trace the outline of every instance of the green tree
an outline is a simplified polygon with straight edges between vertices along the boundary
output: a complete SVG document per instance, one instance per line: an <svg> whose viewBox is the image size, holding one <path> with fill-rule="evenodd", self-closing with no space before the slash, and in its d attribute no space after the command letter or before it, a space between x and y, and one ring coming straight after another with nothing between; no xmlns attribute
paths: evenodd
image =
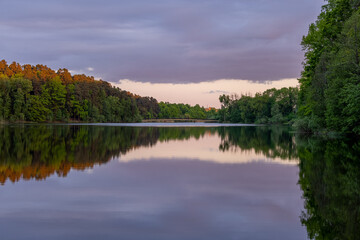
<svg viewBox="0 0 360 240"><path fill-rule="evenodd" d="M346 95L351 93L346 90L350 87L356 88L359 71L359 0L329 0L327 4L323 6L322 10L316 22L310 25L308 35L303 37L302 45L305 51L304 69L300 81L299 104L297 126L305 131L319 131L326 129L342 132L353 132L354 125L347 120L354 111L349 111L350 107L346 106L354 105ZM351 101L356 100L356 96L352 95L354 97Z"/></svg>
<svg viewBox="0 0 360 240"><path fill-rule="evenodd" d="M44 103L44 105L52 111L52 116L56 118L55 120L63 120L60 118L58 118L63 115L61 113L59 117L57 112L61 112L64 111L66 99L66 95L67 93L65 85L63 85L59 77L52 79L42 86L42 90L41 97Z"/></svg>
<svg viewBox="0 0 360 240"><path fill-rule="evenodd" d="M47 118L51 112L44 104L40 96L38 95L32 95L29 97L28 106L28 112L27 119L31 121L38 122L43 122L47 120Z"/></svg>

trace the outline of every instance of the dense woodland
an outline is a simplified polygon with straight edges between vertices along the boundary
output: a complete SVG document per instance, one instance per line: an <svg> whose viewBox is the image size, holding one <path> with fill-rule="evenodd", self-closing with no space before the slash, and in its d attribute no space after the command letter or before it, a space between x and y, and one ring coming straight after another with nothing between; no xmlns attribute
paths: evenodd
<svg viewBox="0 0 360 240"><path fill-rule="evenodd" d="M3 59L0 63L0 120L11 121L31 121L35 122L56 121L75 121L98 122L138 122L143 119L164 118L196 118L205 119L208 115L204 109L198 105L192 106L182 104L158 103L157 100L151 97L142 97L128 92L112 86L107 82L84 75L73 75L66 69L60 69L56 72L48 67L43 65L21 65L15 62L9 65Z"/></svg>
<svg viewBox="0 0 360 240"><path fill-rule="evenodd" d="M360 134L360 12L359 8L360 4L360 0L328 0L316 22L310 25L308 35L303 37L302 44L305 54L304 68L300 82L299 102L297 126L304 131L315 132L319 132L324 130Z"/></svg>
<svg viewBox="0 0 360 240"><path fill-rule="evenodd" d="M322 11L316 22L310 25L308 35L303 37L302 45L305 52L304 69L299 80L300 90L290 88L278 90L272 89L253 97L247 96L235 97L222 95L220 99L222 106L220 113L220 120L225 121L251 123L293 123L301 132L336 132L360 135L360 8L360 0L328 0L326 4L322 7Z"/></svg>
<svg viewBox="0 0 360 240"><path fill-rule="evenodd" d="M240 97L236 96L223 95L219 97L222 106L219 112L219 120L225 122L230 121L230 122L253 123L262 123L260 124L269 123L273 124L290 123L296 118L296 108L298 93L298 88L289 88L283 88L279 90L275 89L275 88L267 90L262 93L258 93L254 96L243 95Z"/></svg>
<svg viewBox="0 0 360 240"><path fill-rule="evenodd" d="M8 65L4 59L0 63L0 119L13 121L24 120L37 122L50 121L67 121L71 119L76 121L113 122L120 122L139 121L144 108L151 114L156 114L158 110L156 109L157 101L150 98L140 98L118 88L113 87L108 83L104 81L96 81L93 77L89 77L84 75L74 75L73 77L67 69L60 69L56 72L44 65L38 65L34 66L28 65L21 66L20 64L14 62ZM140 110L137 106L137 100L142 104Z"/></svg>
<svg viewBox="0 0 360 240"><path fill-rule="evenodd" d="M217 112L215 108L207 109L203 108L205 107L200 107L197 103L195 106L191 106L187 104L174 104L161 102L159 103L160 109L160 113L159 111L158 117L162 119L217 119Z"/></svg>
<svg viewBox="0 0 360 240"><path fill-rule="evenodd" d="M8 65L4 59L0 63L0 120L11 121L26 121L39 122L66 121L107 122L138 122L144 119L209 119L227 122L258 123L286 123L294 119L298 92L297 88L284 88L280 90L272 89L268 90L262 94L256 94L255 97L243 96L239 99L233 96L221 96L222 109L218 112L215 108L206 109L198 105L192 106L185 104L176 104L160 102L151 97L141 97L112 86L107 82L84 75L73 75L66 69L60 69L56 72L45 65L21 65L15 62Z"/></svg>

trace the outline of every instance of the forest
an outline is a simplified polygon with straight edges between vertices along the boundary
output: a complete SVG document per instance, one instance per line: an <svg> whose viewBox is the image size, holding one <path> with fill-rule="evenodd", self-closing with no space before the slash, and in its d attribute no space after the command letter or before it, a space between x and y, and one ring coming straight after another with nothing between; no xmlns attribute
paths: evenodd
<svg viewBox="0 0 360 240"><path fill-rule="evenodd" d="M0 63L0 120L14 122L19 121L42 122L66 122L70 121L81 122L139 122L144 119L209 119L224 122L259 123L288 123L295 118L298 92L297 88L270 89L261 94L257 93L254 97L246 96L219 96L223 107L219 110L212 108L206 109L198 105L192 106L180 103L157 102L156 98L139 96L112 86L107 82L84 75L73 75L66 69L60 69L56 72L45 65L21 65L15 62L9 65L3 59Z"/></svg>
<svg viewBox="0 0 360 240"><path fill-rule="evenodd" d="M27 64L22 66L18 63L14 62L8 65L3 59L0 63L0 121L7 121L14 122L19 121L42 122L66 122L70 121L93 122L139 122L143 119L170 118L203 119L210 117L203 107L180 104L160 103L155 99L151 97L142 97L120 89L105 81L100 80L96 80L92 77L81 74L72 75L67 69L61 69L55 71L48 67L43 65L32 66Z"/></svg>
<svg viewBox="0 0 360 240"><path fill-rule="evenodd" d="M315 22L309 26L308 34L303 37L301 44L305 54L301 76L299 80L300 89L284 88L280 90L271 89L261 94L257 94L253 97L249 96L219 96L222 107L220 111L220 120L224 121L248 123L289 123L296 127L300 132L313 133L329 133L333 132L360 135L360 15L360 0L328 0Z"/></svg>
<svg viewBox="0 0 360 240"><path fill-rule="evenodd" d="M300 86L296 126L302 131L311 132L327 132L332 131L339 132L360 134L360 12L359 8L360 4L360 0L328 0L326 5L322 6L322 10L315 23L311 24L307 35L303 37L302 46L305 52L304 68L299 80Z"/></svg>
<svg viewBox="0 0 360 240"><path fill-rule="evenodd" d="M283 88L279 90L273 88L261 93L257 93L255 96L243 95L239 97L235 95L230 96L228 95L223 95L219 97L221 104L221 108L219 111L219 120L223 122L258 123L259 124L291 124L296 116L296 108L298 93L298 89L290 87L291 88Z"/></svg>
<svg viewBox="0 0 360 240"><path fill-rule="evenodd" d="M215 108L207 109L203 108L205 107L201 107L197 104L194 106L190 106L189 104L185 104L179 103L181 104L159 102L160 111L158 115L158 118L163 119L208 119L212 120L217 119L217 112Z"/></svg>

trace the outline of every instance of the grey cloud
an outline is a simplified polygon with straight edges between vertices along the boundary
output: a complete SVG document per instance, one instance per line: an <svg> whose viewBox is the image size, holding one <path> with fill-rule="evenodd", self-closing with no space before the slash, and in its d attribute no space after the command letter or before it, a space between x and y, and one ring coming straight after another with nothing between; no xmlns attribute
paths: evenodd
<svg viewBox="0 0 360 240"><path fill-rule="evenodd" d="M228 94L231 92L219 90L212 90L208 92L205 93L210 94Z"/></svg>
<svg viewBox="0 0 360 240"><path fill-rule="evenodd" d="M197 1L183 0L168 1L162 0L149 1L141 0L135 1L65 0L49 1L41 0L35 1L16 0L0 2L0 30L2 34L0 41L1 58L22 63L46 64L54 68L85 69L92 65L96 71L93 73L113 82L126 78L139 81L184 83L207 81L226 78L260 81L299 77L303 55L299 45L302 35L306 33L307 27L319 13L323 0L306 0L302 1L284 0L264 1L260 0L248 1L229 0L225 2L218 0Z"/></svg>

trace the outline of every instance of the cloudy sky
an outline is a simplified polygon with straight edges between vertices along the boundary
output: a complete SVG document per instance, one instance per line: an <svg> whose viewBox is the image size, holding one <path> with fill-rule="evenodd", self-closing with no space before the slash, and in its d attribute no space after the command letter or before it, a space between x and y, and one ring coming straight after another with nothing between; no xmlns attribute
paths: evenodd
<svg viewBox="0 0 360 240"><path fill-rule="evenodd" d="M324 0L151 0L20 0L0 0L0 57L10 62L15 61L25 64L44 64L56 69L65 67L76 73L84 73L116 84L122 88L144 95L151 95L165 101L180 101L194 104L195 100L188 94L176 93L177 86L182 86L186 90L196 87L198 96L212 97L200 104L216 104L219 93L229 91L222 88L224 80L235 82L232 92L236 93L255 92L261 89L258 85L265 83L267 87L272 87L272 82L293 79L292 85L296 85L296 79L300 74L303 54L299 45L302 35L306 34L308 26L320 12ZM176 100L157 93L153 94L156 89L164 92L174 91L169 95L176 96L181 100ZM246 81L247 87L242 89ZM258 84L251 85L252 81Z"/></svg>

